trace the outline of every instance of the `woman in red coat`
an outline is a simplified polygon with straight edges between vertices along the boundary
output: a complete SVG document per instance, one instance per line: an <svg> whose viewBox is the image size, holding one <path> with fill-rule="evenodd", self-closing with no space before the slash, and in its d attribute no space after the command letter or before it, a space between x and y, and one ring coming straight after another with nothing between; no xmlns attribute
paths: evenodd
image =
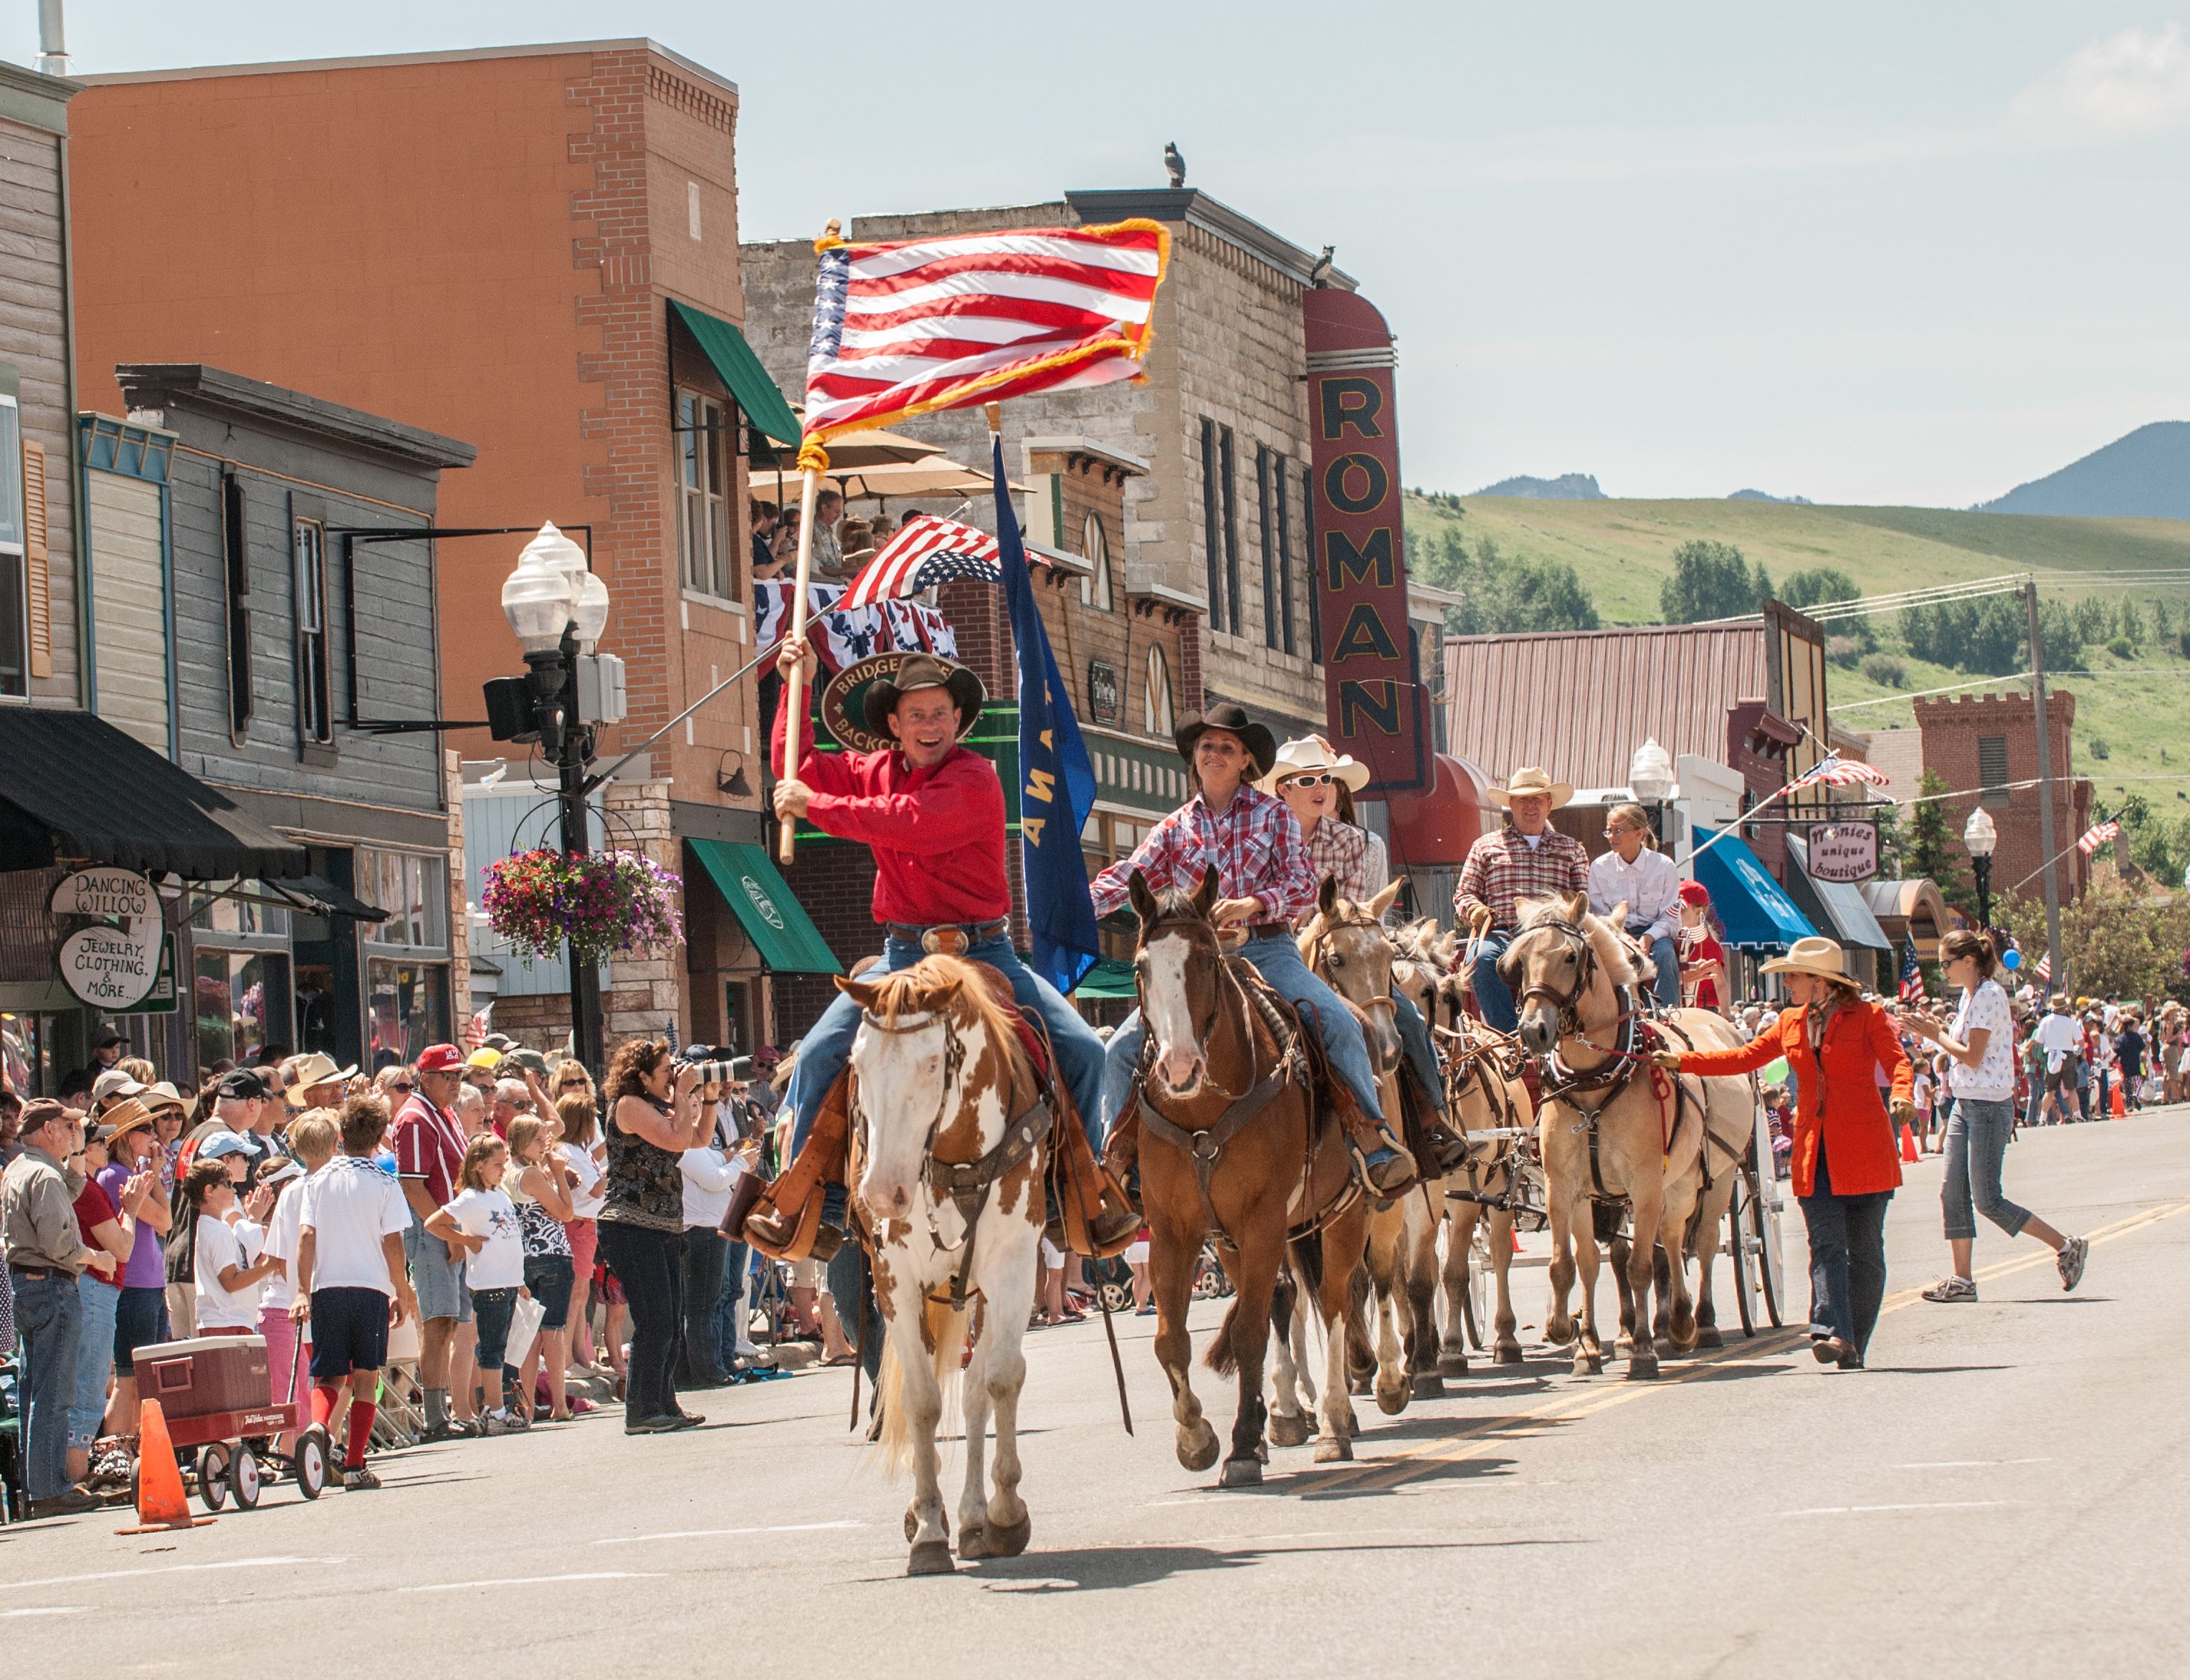
<svg viewBox="0 0 2190 1680"><path fill-rule="evenodd" d="M1883 1299L1886 1270L1882 1233L1887 1206L1901 1180L1896 1126L1914 1123L1913 1075L1897 1026L1883 1003L1866 998L1846 971L1841 948L1831 939L1807 936L1762 970L1782 974L1790 1006L1772 1027L1742 1047L1716 1052L1660 1053L1652 1059L1665 1069L1706 1076L1753 1072L1784 1055L1798 1090L1791 1173L1807 1227L1813 1291L1811 1334L1818 1361L1859 1370ZM1875 1074L1883 1068L1890 1077L1892 1115L1881 1100Z"/></svg>

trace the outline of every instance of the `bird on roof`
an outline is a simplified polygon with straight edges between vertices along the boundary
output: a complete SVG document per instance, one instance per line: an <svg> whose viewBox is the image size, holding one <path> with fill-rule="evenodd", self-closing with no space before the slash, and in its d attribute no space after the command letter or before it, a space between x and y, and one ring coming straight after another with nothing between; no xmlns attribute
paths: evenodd
<svg viewBox="0 0 2190 1680"><path fill-rule="evenodd" d="M1167 142L1164 152L1164 162L1169 175L1170 185L1175 189L1182 187L1185 184L1185 160L1174 142Z"/></svg>
<svg viewBox="0 0 2190 1680"><path fill-rule="evenodd" d="M1327 243L1322 249L1320 255L1312 268L1309 281L1311 287L1320 288L1325 286L1328 276L1333 266L1335 247Z"/></svg>

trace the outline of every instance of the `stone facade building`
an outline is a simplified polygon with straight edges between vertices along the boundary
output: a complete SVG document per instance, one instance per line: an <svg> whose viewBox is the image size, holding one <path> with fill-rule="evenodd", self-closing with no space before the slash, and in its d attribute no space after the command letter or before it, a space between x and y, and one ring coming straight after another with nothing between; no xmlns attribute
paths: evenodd
<svg viewBox="0 0 2190 1680"><path fill-rule="evenodd" d="M2040 775L2034 707L2028 695L1984 694L1915 701L1915 720L1921 735L1923 769L1936 772L1959 797L1945 800L1950 831L1959 837L1972 808L1980 803L1989 812L1999 832L1991 877L1994 902L2011 892L2030 898L2043 893L2039 874L2045 864L2040 831L2041 790L2030 783ZM2089 882L2091 861L2074 843L2091 823L2093 785L2073 773L2070 748L2076 701L2073 693L2052 689L2046 698L2054 819L2055 874L2059 896L2065 901L2081 894ZM1983 790L1973 797L1962 791Z"/></svg>

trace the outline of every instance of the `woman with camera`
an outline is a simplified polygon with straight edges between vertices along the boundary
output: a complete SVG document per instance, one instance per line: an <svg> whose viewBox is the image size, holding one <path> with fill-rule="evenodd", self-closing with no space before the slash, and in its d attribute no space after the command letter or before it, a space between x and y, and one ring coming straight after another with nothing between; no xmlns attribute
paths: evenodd
<svg viewBox="0 0 2190 1680"><path fill-rule="evenodd" d="M632 1315L633 1334L626 1393L627 1434L655 1433L695 1426L705 1421L677 1405L674 1368L682 1310L684 1230L682 1155L705 1142L714 1127L714 1110L698 1103L699 1070L690 1064L677 1064L665 1040L633 1039L617 1047L604 1084L610 1115L604 1200L597 1218L599 1251L623 1287Z"/></svg>

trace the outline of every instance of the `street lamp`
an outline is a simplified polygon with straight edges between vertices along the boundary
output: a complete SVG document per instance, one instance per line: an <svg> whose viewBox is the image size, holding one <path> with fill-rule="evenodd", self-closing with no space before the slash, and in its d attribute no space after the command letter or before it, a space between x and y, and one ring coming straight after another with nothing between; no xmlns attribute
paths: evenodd
<svg viewBox="0 0 2190 1680"><path fill-rule="evenodd" d="M1671 841L1664 832L1663 806L1675 791L1674 765L1668 752L1652 736L1634 752L1629 769L1629 787L1637 800L1650 810L1652 826L1671 853Z"/></svg>
<svg viewBox="0 0 2190 1680"><path fill-rule="evenodd" d="M586 773L594 746L593 723L616 720L601 700L618 685L601 679L600 661L592 653L610 615L610 593L604 582L588 569L585 552L548 522L526 546L501 592L502 608L525 653L528 677L491 680L485 686L491 729L497 740L536 740L557 766L562 849L580 857L589 851ZM569 956L574 1049L579 1060L599 1076L603 1065L603 1028L598 968L572 949ZM582 669L593 665L594 703L584 705Z"/></svg>
<svg viewBox="0 0 2190 1680"><path fill-rule="evenodd" d="M1973 808L1963 831L1963 842L1972 860L1980 928L1989 928L1989 898L1992 858L1999 838L1994 820L1982 805Z"/></svg>

